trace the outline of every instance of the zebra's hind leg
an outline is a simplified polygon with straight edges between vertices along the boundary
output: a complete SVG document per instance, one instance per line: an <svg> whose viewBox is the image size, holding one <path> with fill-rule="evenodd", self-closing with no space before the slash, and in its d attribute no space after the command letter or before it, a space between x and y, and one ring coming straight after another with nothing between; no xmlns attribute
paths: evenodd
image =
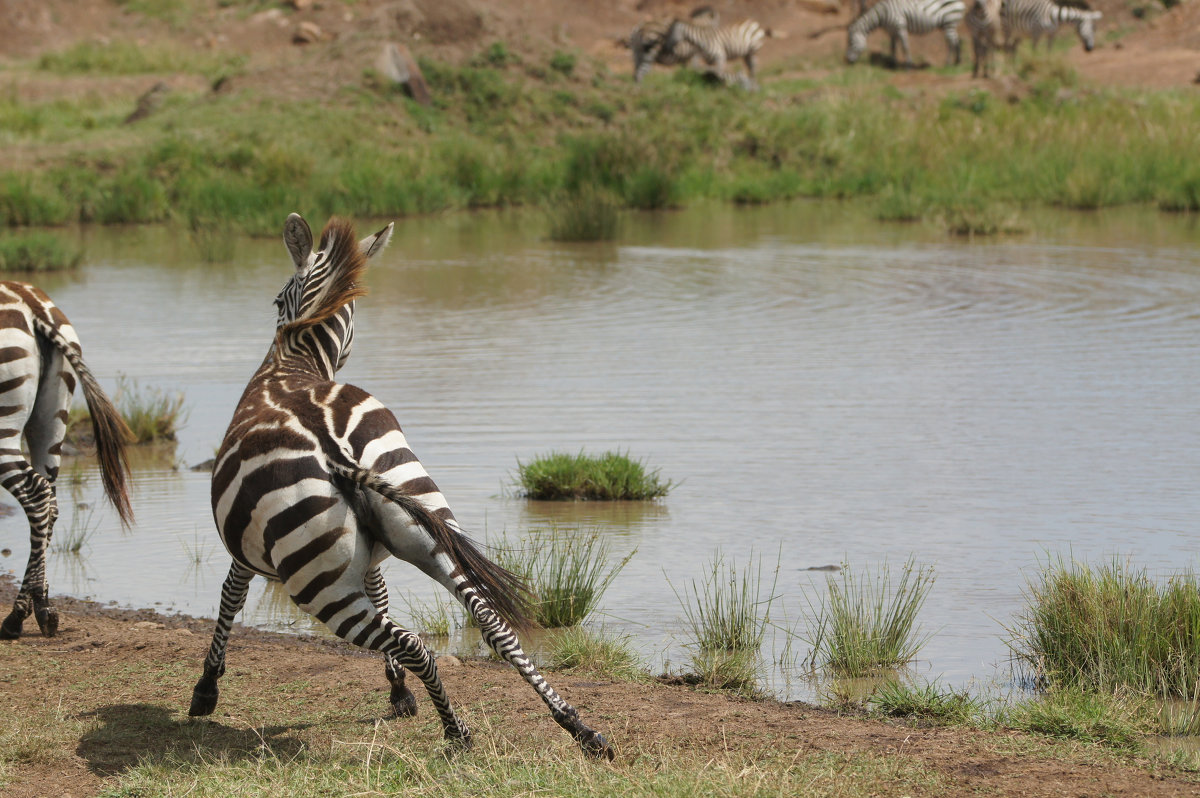
<svg viewBox="0 0 1200 798"><path fill-rule="evenodd" d="M234 560L221 590L221 602L217 622L209 652L205 660L203 674L194 688L189 712L189 716L205 716L211 714L216 707L219 695L217 680L225 673L225 654L233 619L244 606L249 583L255 574Z"/></svg>
<svg viewBox="0 0 1200 798"><path fill-rule="evenodd" d="M403 667L390 656L385 653L385 675L391 687L389 701L397 717L416 716L418 709L416 698L405 684L405 673ZM374 566L368 573L365 579L365 588L368 596L380 614L386 615L389 605L387 588L379 568Z"/></svg>
<svg viewBox="0 0 1200 798"><path fill-rule="evenodd" d="M523 650L514 629L507 623L480 597L463 576L453 577L446 573L438 580L457 596L478 624L483 639L497 654L516 668L526 682L537 692L549 709L554 720L575 739L586 754L609 760L614 759L614 751L603 735L595 731L582 722L576 709L559 695L544 679Z"/></svg>
<svg viewBox="0 0 1200 798"><path fill-rule="evenodd" d="M0 625L0 639L14 639L20 636L25 619L32 613L42 633L48 637L56 635L59 621L57 609L50 603L45 575L46 553L58 512L53 486L45 477L33 470L17 450L13 458L11 449L2 451L10 456L0 459L0 484L14 496L24 509L30 525L30 554L23 580L12 610Z"/></svg>

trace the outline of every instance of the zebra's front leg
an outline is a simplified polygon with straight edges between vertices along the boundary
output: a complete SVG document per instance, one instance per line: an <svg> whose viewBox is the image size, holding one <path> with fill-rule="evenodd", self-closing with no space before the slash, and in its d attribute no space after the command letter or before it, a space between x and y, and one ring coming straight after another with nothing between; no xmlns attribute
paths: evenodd
<svg viewBox="0 0 1200 798"><path fill-rule="evenodd" d="M385 653L385 675L391 687L389 701L397 717L416 716L418 709L416 698L405 684L405 672L402 666L390 656ZM387 588L379 568L374 566L368 573L365 579L365 587L368 597L376 608L379 614L386 615L389 605Z"/></svg>
<svg viewBox="0 0 1200 798"><path fill-rule="evenodd" d="M496 614L471 588L460 586L457 595L478 624L484 640L500 656L516 668L523 678L541 697L549 709L554 720L575 739L585 753L592 756L609 760L614 760L614 751L603 735L593 730L580 720L577 710L559 695L545 680L522 649L515 631Z"/></svg>
<svg viewBox="0 0 1200 798"><path fill-rule="evenodd" d="M43 635L50 637L56 634L59 622L58 613L49 600L45 572L46 553L58 513L53 485L24 461L11 461L4 464L9 470L3 485L22 505L30 525L30 553L23 579L13 609L0 625L0 639L15 639L20 636L25 619L32 613Z"/></svg>
<svg viewBox="0 0 1200 798"><path fill-rule="evenodd" d="M189 712L189 716L205 716L214 712L219 696L217 681L225 672L225 654L233 619L244 606L249 583L255 574L234 560L221 590L221 602L215 630L208 654L205 660L203 674L194 688Z"/></svg>
<svg viewBox="0 0 1200 798"><path fill-rule="evenodd" d="M958 35L955 27L947 27L945 31L945 37L948 50L946 66L957 65L961 64L961 41Z"/></svg>
<svg viewBox="0 0 1200 798"><path fill-rule="evenodd" d="M904 56L903 66L907 69L911 69L915 66L911 56L908 36L906 28L900 28L897 32L896 38L899 42ZM893 60L896 54L893 51Z"/></svg>

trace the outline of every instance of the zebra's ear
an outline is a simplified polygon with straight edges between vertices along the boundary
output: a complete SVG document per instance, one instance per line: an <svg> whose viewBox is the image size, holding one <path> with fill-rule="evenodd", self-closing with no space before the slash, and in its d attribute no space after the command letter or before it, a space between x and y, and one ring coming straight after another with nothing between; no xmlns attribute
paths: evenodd
<svg viewBox="0 0 1200 798"><path fill-rule="evenodd" d="M284 242L298 272L307 266L309 258L312 252L313 240L311 230L306 221L298 214L292 212L287 219L284 230Z"/></svg>
<svg viewBox="0 0 1200 798"><path fill-rule="evenodd" d="M389 223L386 227L374 234L363 239L359 242L359 246L362 253L368 259L376 255L384 250L388 244L394 228L394 223Z"/></svg>

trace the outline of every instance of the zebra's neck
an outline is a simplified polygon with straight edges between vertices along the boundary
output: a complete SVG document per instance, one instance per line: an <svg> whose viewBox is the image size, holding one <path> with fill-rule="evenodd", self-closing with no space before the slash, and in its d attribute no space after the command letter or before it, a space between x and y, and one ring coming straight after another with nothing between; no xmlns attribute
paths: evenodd
<svg viewBox="0 0 1200 798"><path fill-rule="evenodd" d="M348 357L353 337L353 323L354 303L351 302L324 322L286 334L279 334L263 366L270 364L274 370L290 373L309 373L321 379L332 379Z"/></svg>
<svg viewBox="0 0 1200 798"><path fill-rule="evenodd" d="M873 6L849 25L849 32L865 35L879 27L883 22L883 18L885 3L881 2Z"/></svg>

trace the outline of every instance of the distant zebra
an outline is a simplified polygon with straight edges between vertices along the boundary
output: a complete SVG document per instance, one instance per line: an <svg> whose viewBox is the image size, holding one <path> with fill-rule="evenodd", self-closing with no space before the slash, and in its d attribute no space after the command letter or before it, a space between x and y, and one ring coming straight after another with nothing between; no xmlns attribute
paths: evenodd
<svg viewBox="0 0 1200 798"><path fill-rule="evenodd" d="M72 394L78 377L91 417L104 492L126 526L133 520L126 488L125 442L132 434L84 362L79 339L67 318L40 289L21 282L0 282L0 483L21 505L30 524L30 556L13 610L0 625L0 639L19 638L24 621L32 612L43 635L54 636L58 627L58 613L49 600L45 572L46 553L58 514L55 485ZM23 434L28 447L28 460L20 447Z"/></svg>
<svg viewBox="0 0 1200 798"><path fill-rule="evenodd" d="M634 65L634 80L639 83L655 63L664 66L675 66L686 63L697 56L697 49L689 43L683 42L674 47L665 47L667 33L674 18L647 21L635 26L628 39ZM719 16L711 6L701 6L692 11L690 17L691 23L696 25L717 26Z"/></svg>
<svg viewBox="0 0 1200 798"><path fill-rule="evenodd" d="M907 33L926 34L940 28L944 34L948 49L947 64L958 64L961 59L961 43L956 29L965 12L964 0L885 0L869 9L850 24L848 32L847 62L854 63L859 59L867 44L867 36L876 29L882 27L887 31L891 40L891 54L895 60L897 41L901 45L904 55L904 66L913 66Z"/></svg>
<svg viewBox="0 0 1200 798"><path fill-rule="evenodd" d="M1094 49L1094 21L1102 17L1101 12L1056 3L1051 0L1003 0L1000 13L1006 49L1011 53L1015 51L1021 35L1029 35L1035 50L1042 35L1047 37L1047 49L1051 46L1059 27L1066 24L1074 25L1085 50L1089 52Z"/></svg>
<svg viewBox="0 0 1200 798"><path fill-rule="evenodd" d="M752 85L756 74L756 56L767 37L773 34L752 19L724 27L701 26L676 19L669 27L664 42L664 47L673 50L685 44L691 45L719 77L728 83L731 79L726 72L726 62L731 59L743 59Z"/></svg>
<svg viewBox="0 0 1200 798"><path fill-rule="evenodd" d="M976 0L963 19L971 37L973 49L973 77L989 77L999 30L1001 25L997 0Z"/></svg>
<svg viewBox="0 0 1200 798"><path fill-rule="evenodd" d="M356 243L352 224L335 218L325 227L315 252L311 231L300 215L290 215L283 236L296 269L275 300L279 318L271 348L242 395L215 461L211 496L215 522L233 561L222 590L219 617L202 675L194 689L189 715L208 715L215 709L231 623L244 604L249 581L256 574L281 581L295 603L347 642L383 653L392 709L399 715L414 715L417 703L404 682L406 667L424 682L449 742L468 746L470 730L454 713L431 654L416 634L400 627L387 616L387 592L378 568L390 555L408 561L452 592L477 622L484 640L536 690L554 718L589 754L611 759L614 753L605 738L581 722L576 711L547 684L522 649L514 629L527 626L527 591L519 578L485 558L460 529L445 499L411 450L393 414L369 393L333 379L351 352L355 299L365 293L362 281L368 259L383 250L392 234L392 225Z"/></svg>

